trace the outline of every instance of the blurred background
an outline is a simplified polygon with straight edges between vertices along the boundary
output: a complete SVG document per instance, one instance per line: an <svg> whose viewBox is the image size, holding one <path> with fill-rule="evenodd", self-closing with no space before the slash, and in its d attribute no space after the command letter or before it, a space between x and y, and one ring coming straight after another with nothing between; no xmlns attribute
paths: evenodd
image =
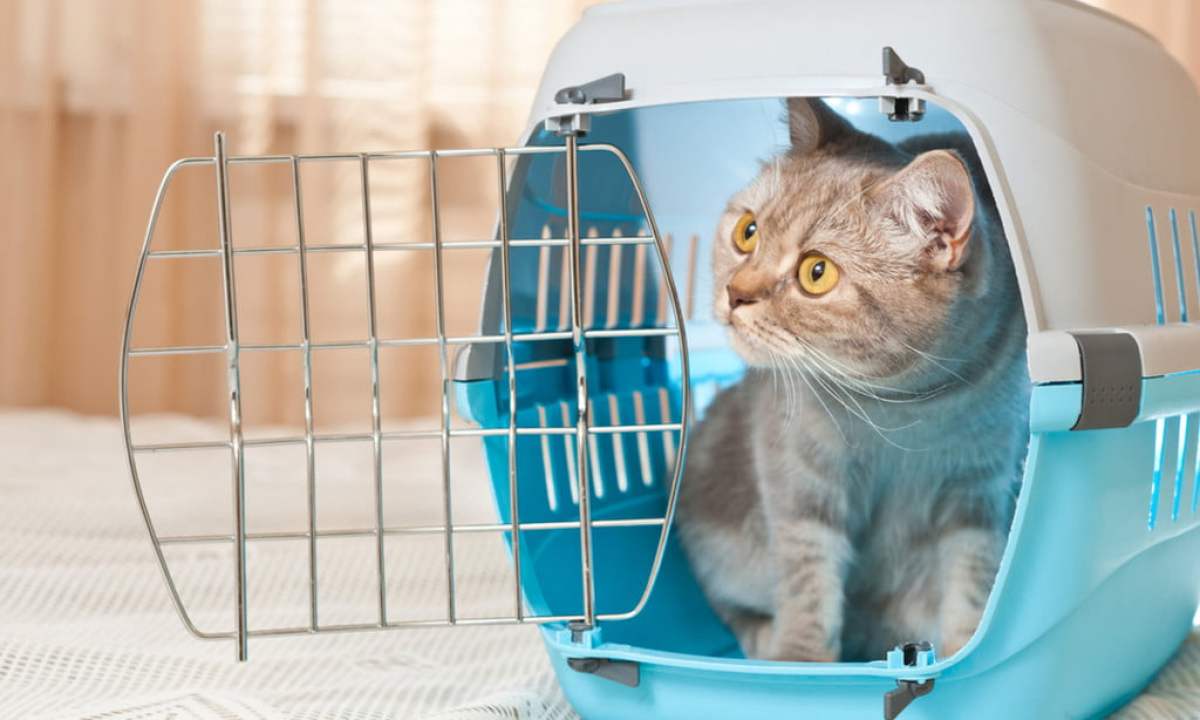
<svg viewBox="0 0 1200 720"><path fill-rule="evenodd" d="M212 154L212 132L224 129L233 154L412 149L505 145L518 141L546 57L590 0L171 0L0 0L0 216L5 222L0 270L0 406L54 406L104 416L117 411L116 377L123 319L149 208L162 171L177 157ZM140 346L221 343L220 263L174 262L148 276L133 342ZM245 342L289 342L298 333L299 305L295 255L239 256L237 276ZM204 416L224 414L221 356L147 361L136 368L130 403L134 412L180 411ZM242 246L288 245L296 242L289 167L231 170L234 242ZM365 265L357 252L312 256L313 340L350 340L366 336ZM381 333L396 337L432 335L432 260L429 253L383 253L377 261ZM393 242L427 240L430 196L427 168L422 163L396 163L372 173L370 185L376 238ZM308 242L362 242L361 180L353 163L314 170L303 177ZM299 353L257 353L245 359L248 421L295 425L303 421ZM496 201L494 165L449 162L441 179L447 240L490 237ZM180 173L160 220L155 249L211 248L217 245L211 170ZM1155 35L1194 75L1200 70L1200 4L1192 0L1093 0L1089 3L1121 15ZM322 421L335 425L365 417L369 395L366 352L327 353L313 371ZM416 349L385 361L382 380L385 411L398 418L436 415L438 367L435 349ZM447 274L454 279L447 320L450 333L473 333L486 252L448 254Z"/></svg>

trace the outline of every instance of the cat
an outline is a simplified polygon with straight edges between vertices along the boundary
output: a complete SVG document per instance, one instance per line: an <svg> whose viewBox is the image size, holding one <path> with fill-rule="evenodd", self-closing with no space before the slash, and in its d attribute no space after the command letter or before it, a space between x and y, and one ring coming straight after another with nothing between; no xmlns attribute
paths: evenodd
<svg viewBox="0 0 1200 720"><path fill-rule="evenodd" d="M855 129L819 100L788 100L789 148L765 164L756 178L730 200L719 223L713 253L714 314L749 367L742 380L717 395L690 440L678 509L680 540L711 606L733 631L747 657L816 662L873 660L905 642L931 641L941 658L953 655L969 641L980 621L1006 541L1027 443L1029 383L1025 360L1026 330L1015 272L992 196L968 137L949 134L915 139L895 146Z"/></svg>

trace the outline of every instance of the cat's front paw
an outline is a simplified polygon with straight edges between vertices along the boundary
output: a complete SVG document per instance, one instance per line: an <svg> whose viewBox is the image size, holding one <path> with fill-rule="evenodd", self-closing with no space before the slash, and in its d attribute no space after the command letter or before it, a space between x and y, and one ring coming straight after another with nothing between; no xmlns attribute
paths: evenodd
<svg viewBox="0 0 1200 720"><path fill-rule="evenodd" d="M765 659L781 661L830 663L838 661L840 656L840 648L835 644L830 643L821 638L817 637L818 633L806 633L798 636L776 636L771 643L765 655Z"/></svg>
<svg viewBox="0 0 1200 720"><path fill-rule="evenodd" d="M974 634L977 626L977 622L969 623L950 627L943 631L943 636L938 653L940 658L949 658L962 649L970 640Z"/></svg>
<svg viewBox="0 0 1200 720"><path fill-rule="evenodd" d="M819 649L807 648L785 648L774 650L762 659L786 662L836 663L839 658L839 653L835 650L824 648Z"/></svg>

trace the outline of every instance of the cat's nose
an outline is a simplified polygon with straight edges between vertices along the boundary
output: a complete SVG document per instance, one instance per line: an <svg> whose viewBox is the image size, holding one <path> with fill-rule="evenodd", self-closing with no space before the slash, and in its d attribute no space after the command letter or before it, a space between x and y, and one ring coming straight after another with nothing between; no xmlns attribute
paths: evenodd
<svg viewBox="0 0 1200 720"><path fill-rule="evenodd" d="M757 302L759 298L756 293L751 292L739 287L734 284L730 284L727 288L730 310L734 310L743 305L749 305Z"/></svg>

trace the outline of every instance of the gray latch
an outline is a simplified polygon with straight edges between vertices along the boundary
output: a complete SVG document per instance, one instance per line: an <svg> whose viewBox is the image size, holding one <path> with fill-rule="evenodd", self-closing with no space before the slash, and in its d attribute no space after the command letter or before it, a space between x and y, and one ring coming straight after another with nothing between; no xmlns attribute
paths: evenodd
<svg viewBox="0 0 1200 720"><path fill-rule="evenodd" d="M555 102L562 104L588 104L617 102L626 99L625 77L623 73L616 73L576 86L570 86L559 90L555 95Z"/></svg>
<svg viewBox="0 0 1200 720"><path fill-rule="evenodd" d="M1083 430L1127 427L1134 422L1140 410L1142 382L1142 365L1139 347L1134 337L1125 332L1107 332L1103 333L1071 333L1079 347L1082 373L1082 395L1080 416L1072 430Z"/></svg>
<svg viewBox="0 0 1200 720"><path fill-rule="evenodd" d="M569 668L578 672L592 674L629 687L637 687L640 682L640 670L638 662L614 660L606 658L567 658Z"/></svg>
<svg viewBox="0 0 1200 720"><path fill-rule="evenodd" d="M897 688L884 694L884 720L894 720L915 700L932 692L935 684L935 678L926 678L921 680L896 680ZM909 643L888 653L888 668L903 667L924 667L935 663L935 658L932 646L928 641L918 643Z"/></svg>
<svg viewBox="0 0 1200 720"><path fill-rule="evenodd" d="M585 105L618 102L628 99L629 95L626 88L625 77L623 73L615 73L580 85L561 88L555 95L555 102L565 105ZM565 115L546 119L546 129L560 135L584 135L590 128L590 119L588 115L580 113L572 113Z"/></svg>
<svg viewBox="0 0 1200 720"><path fill-rule="evenodd" d="M891 86L902 86L911 82L921 85L925 84L925 76L922 71L905 63L891 46L885 46L882 52L882 68L885 84ZM924 99L916 98L894 97L880 96L880 111L888 116L891 121L920 121L926 112Z"/></svg>

